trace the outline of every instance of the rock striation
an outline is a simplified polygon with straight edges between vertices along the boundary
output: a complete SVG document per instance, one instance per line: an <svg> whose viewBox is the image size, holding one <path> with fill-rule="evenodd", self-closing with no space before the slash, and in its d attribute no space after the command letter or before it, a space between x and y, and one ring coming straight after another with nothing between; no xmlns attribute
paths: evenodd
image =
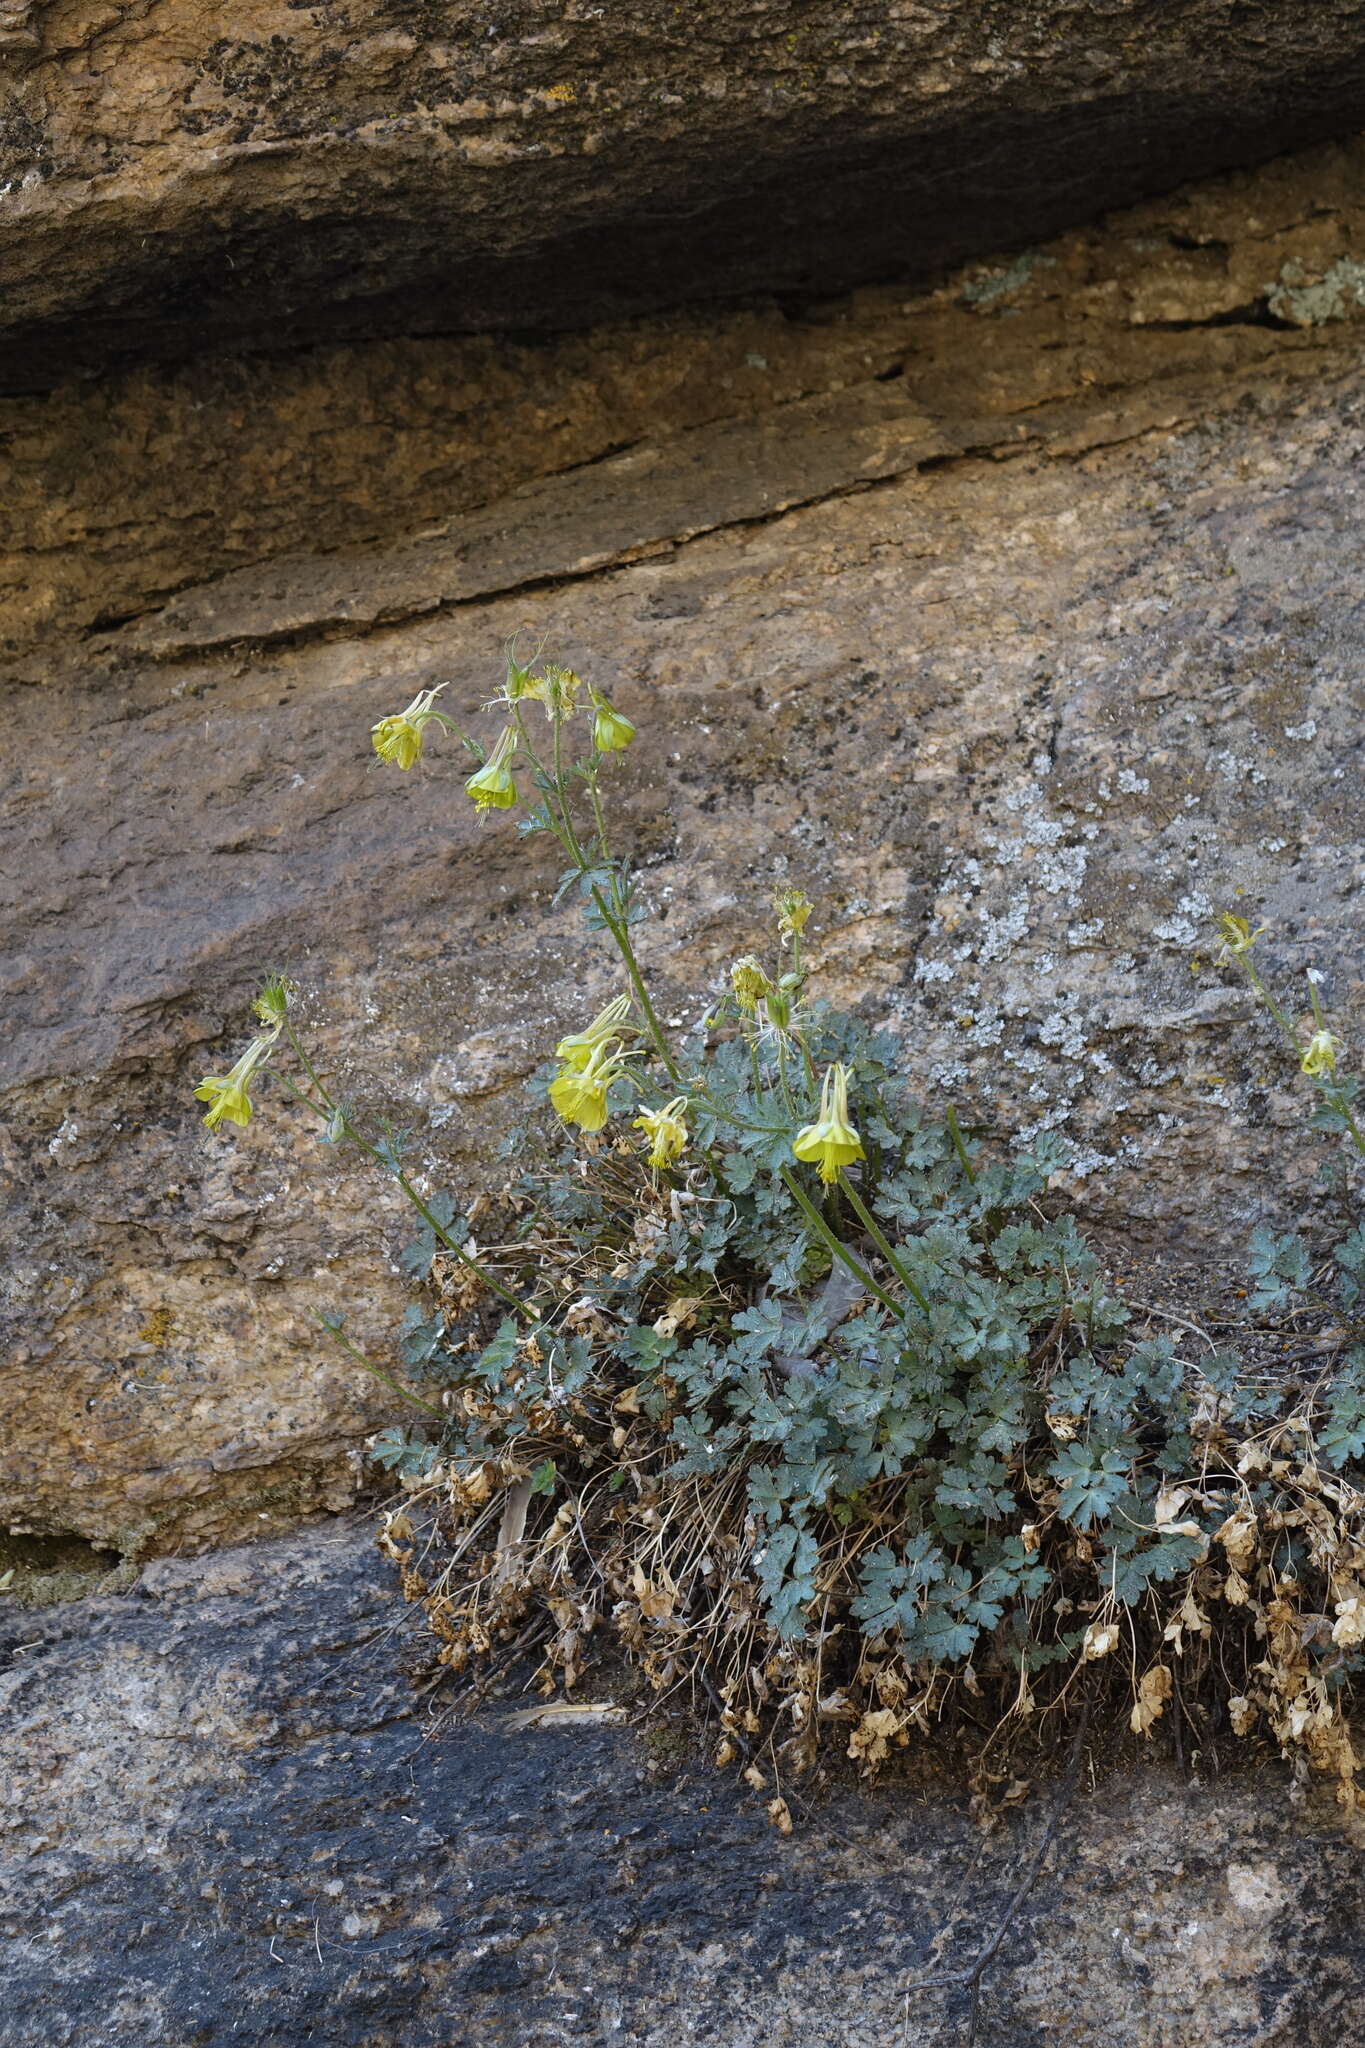
<svg viewBox="0 0 1365 2048"><path fill-rule="evenodd" d="M908 271L923 276L1005 243L1026 244L1106 207L1357 126L1365 77L1365 9L1359 0L1028 0L725 0L642 0L628 8L555 0L448 0L241 0L229 17L197 0L6 0L0 11L0 390L47 389L64 368L235 343L273 348L358 334L574 328L688 301L775 291L801 298Z"/></svg>

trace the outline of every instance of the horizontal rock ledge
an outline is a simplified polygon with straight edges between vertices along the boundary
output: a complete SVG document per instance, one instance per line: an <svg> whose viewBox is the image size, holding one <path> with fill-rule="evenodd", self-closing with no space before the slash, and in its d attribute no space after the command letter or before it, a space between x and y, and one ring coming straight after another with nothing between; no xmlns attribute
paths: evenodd
<svg viewBox="0 0 1365 2048"><path fill-rule="evenodd" d="M1152 7L1137 0L1043 0L890 8L876 0L758 0L747 8L650 0L626 10L509 0L493 26L472 0L442 9L354 0L327 7L249 0L230 19L191 0L109 18L92 0L12 0L0 17L0 86L10 111L0 129L0 391L42 390L73 370L224 345L284 346L351 335L571 328L688 300L776 292L805 298L896 272L923 277L990 248L1030 241L1117 203L1358 126L1365 78L1365 6L1274 0L1250 10L1211 0Z"/></svg>

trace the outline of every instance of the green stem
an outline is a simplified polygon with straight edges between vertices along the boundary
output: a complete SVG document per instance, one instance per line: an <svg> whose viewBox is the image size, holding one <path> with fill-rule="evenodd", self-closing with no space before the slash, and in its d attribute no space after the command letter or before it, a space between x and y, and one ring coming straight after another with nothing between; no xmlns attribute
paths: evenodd
<svg viewBox="0 0 1365 2048"><path fill-rule="evenodd" d="M573 824L571 810L565 786L562 756L562 716L557 707L553 714L554 778L558 795L561 815L567 832L570 849L581 870L586 869L587 864Z"/></svg>
<svg viewBox="0 0 1365 2048"><path fill-rule="evenodd" d="M1248 954L1239 954L1239 959L1255 991L1279 1027L1287 1043L1297 1058L1302 1058L1303 1050L1297 1032L1276 1001ZM1361 1155L1365 1157L1365 1139L1348 1103L1343 1097L1329 1095L1328 1099L1344 1118L1354 1144ZM1320 1002L1315 989L1310 982L1310 998L1316 1022L1321 1027L1324 1021Z"/></svg>
<svg viewBox="0 0 1365 2048"><path fill-rule="evenodd" d="M780 1177L804 1214L833 1255L841 1261L870 1293L899 1318L902 1314L901 1305L879 1285L859 1260L838 1237L788 1169L781 1168Z"/></svg>
<svg viewBox="0 0 1365 2048"><path fill-rule="evenodd" d="M681 1076L672 1056L643 979L624 921L617 918L607 904L599 888L594 884L592 890L592 900L621 954L652 1043L672 1080L681 1087Z"/></svg>
<svg viewBox="0 0 1365 2048"><path fill-rule="evenodd" d="M745 1034L748 1044L751 1071L754 1088L756 1106L761 1105L763 1090L757 1032L752 1028L746 1028Z"/></svg>
<svg viewBox="0 0 1365 2048"><path fill-rule="evenodd" d="M1335 1098L1329 1097L1344 1119L1358 1151L1365 1157L1365 1137L1362 1133L1349 1104L1345 1097L1338 1093Z"/></svg>
<svg viewBox="0 0 1365 2048"><path fill-rule="evenodd" d="M931 1313L929 1301L904 1266L842 1169L838 1173L838 1185L876 1245L917 1304L927 1316Z"/></svg>
<svg viewBox="0 0 1365 2048"><path fill-rule="evenodd" d="M406 1197L438 1240L459 1262L511 1308L531 1322L538 1320L535 1312L478 1261L472 1258L447 1230L439 1222L407 1176L400 1170L396 1170L394 1176ZM362 1137L352 1132L363 1149L380 1164L387 1164L381 1152Z"/></svg>
<svg viewBox="0 0 1365 2048"><path fill-rule="evenodd" d="M595 752L587 777L598 835L600 851L603 858L608 857L608 837L598 784L600 758Z"/></svg>
<svg viewBox="0 0 1365 2048"><path fill-rule="evenodd" d="M520 704L515 702L510 706L521 752L525 754L541 783L551 782L557 804L545 788L540 787L546 813L552 829L569 857L581 872L587 865L577 838L564 794L562 773L560 719L556 716L554 723L554 734L556 757L556 773L551 776L532 745Z"/></svg>
<svg viewBox="0 0 1365 2048"><path fill-rule="evenodd" d="M284 1023L285 1035L309 1080L320 1096L328 1114L335 1110L335 1104L304 1048L290 1020L286 1016ZM295 1093L297 1099L304 1101L319 1114L323 1113L318 1107L296 1091L290 1091ZM283 1076L277 1074L277 1078L284 1080Z"/></svg>
<svg viewBox="0 0 1365 2048"><path fill-rule="evenodd" d="M320 1327L328 1331L342 1347L363 1369L398 1393L401 1397L439 1419L444 1424L448 1419L444 1411L406 1388L398 1379L373 1363L333 1324L314 1312L314 1319Z"/></svg>
<svg viewBox="0 0 1365 2048"><path fill-rule="evenodd" d="M789 1111L794 1118L797 1114L795 1102L787 1074L786 1055L786 1032L779 1029L777 1037L778 1061L780 1089Z"/></svg>
<svg viewBox="0 0 1365 2048"><path fill-rule="evenodd" d="M482 1264L471 1257L435 1217L406 1174L392 1166L382 1153L347 1118L344 1131L368 1157L391 1171L409 1201L445 1248L500 1299L530 1321L536 1320L532 1311ZM322 1104L314 1102L277 1069L268 1069L295 1100L307 1107L324 1122L328 1122L336 1107L290 1023L286 1020L285 1033L310 1081L322 1098Z"/></svg>
<svg viewBox="0 0 1365 2048"><path fill-rule="evenodd" d="M803 1032L799 1028L793 1032L793 1037L801 1052L809 1085L814 1090L817 1086L817 1077L813 1058Z"/></svg>
<svg viewBox="0 0 1365 2048"><path fill-rule="evenodd" d="M950 1103L946 1110L946 1121L958 1157L969 1182L974 1186L976 1179L976 1175L965 1147L954 1106Z"/></svg>
<svg viewBox="0 0 1365 2048"><path fill-rule="evenodd" d="M1248 954L1238 956L1247 975L1259 997L1277 1024L1290 1047L1298 1057L1302 1052L1297 1033L1266 985Z"/></svg>

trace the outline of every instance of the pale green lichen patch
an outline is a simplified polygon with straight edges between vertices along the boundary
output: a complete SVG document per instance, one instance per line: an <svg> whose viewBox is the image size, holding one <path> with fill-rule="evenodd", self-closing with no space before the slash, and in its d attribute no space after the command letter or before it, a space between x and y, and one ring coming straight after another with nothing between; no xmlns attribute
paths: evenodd
<svg viewBox="0 0 1365 2048"><path fill-rule="evenodd" d="M960 302L981 311L993 308L999 300L1012 297L1024 288L1039 269L1056 268L1056 259L1035 250L1024 250L1007 266L991 268L977 272L963 284L960 294Z"/></svg>
<svg viewBox="0 0 1365 2048"><path fill-rule="evenodd" d="M1319 278L1312 278L1298 262L1286 262L1282 267L1278 281L1269 287L1267 303L1272 314L1297 326L1318 326L1348 318L1355 309L1365 305L1365 264L1349 256L1337 259Z"/></svg>

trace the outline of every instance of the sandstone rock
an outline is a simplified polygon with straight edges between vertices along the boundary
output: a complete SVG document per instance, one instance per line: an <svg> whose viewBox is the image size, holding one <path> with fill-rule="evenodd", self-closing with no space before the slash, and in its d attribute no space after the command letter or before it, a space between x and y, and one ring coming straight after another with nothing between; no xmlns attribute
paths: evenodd
<svg viewBox="0 0 1365 2048"><path fill-rule="evenodd" d="M562 329L692 299L774 290L804 296L913 268L921 275L1007 241L1019 244L1151 191L1355 126L1365 77L1365 12L1357 0L1263 0L1251 10L1220 0L1037 0L886 7L878 1L644 1L630 8L507 0L492 14L468 0L434 9L423 0L334 0L331 5L242 0L229 17L197 0L110 9L94 0L10 0L0 17L7 108L0 131L2 389L46 389L63 364L100 365L111 353L198 350L235 336L272 346L349 333Z"/></svg>
<svg viewBox="0 0 1365 2048"><path fill-rule="evenodd" d="M517 1080L612 978L569 914L550 913L554 860L468 811L452 761L401 778L367 756L369 723L439 680L455 713L476 717L510 633L542 636L611 691L642 729L612 786L656 918L643 943L672 1003L696 1003L761 927L773 879L795 877L817 898L816 958L827 988L899 1023L916 1084L1006 1128L1056 1123L1082 1146L1073 1193L1125 1259L1177 1249L1236 1259L1252 1225L1319 1217L1318 1158L1294 1075L1210 945L1209 912L1239 901L1273 924L1266 960L1286 977L1316 965L1343 1031L1361 1042L1360 329L1340 292L1325 324L1290 325L1265 310L1285 278L1326 280L1365 239L1352 189L1359 153L1336 149L1187 194L918 295L878 287L797 323L775 308L634 329L546 344L544 382L511 405L504 452L452 513L439 371L465 344L415 344L393 402L413 427L356 511L335 504L383 445L387 342L285 366L269 359L118 381L83 429L70 391L10 405L26 503L66 506L11 578L38 562L49 598L11 607L10 772L0 864L11 931L3 1123L8 1359L0 1386L0 1516L17 1527L130 1551L216 1541L351 1497L359 1441L389 1411L311 1320L341 1310L378 1355L402 1298L389 1258L402 1226L386 1186L318 1148L281 1104L233 1139L203 1133L188 1091L242 1034L260 970L287 967L352 1094L419 1127L423 1171L473 1186L518 1102ZM181 420L201 393L214 431L244 422L216 479L197 458L172 507L148 507L157 444L146 439L160 391ZM537 389L584 408L586 424L538 439ZM77 444L99 485L70 483Z"/></svg>
<svg viewBox="0 0 1365 2048"><path fill-rule="evenodd" d="M879 2048L890 2039L924 2048L962 2034L966 1994L911 1988L924 1973L968 1969L999 1924L1049 1816L1046 1789L983 1840L958 1795L892 1781L818 1794L785 1841L768 1825L761 1798L675 1744L667 1767L634 1732L605 1725L512 1730L514 1699L471 1722L449 1719L443 1694L420 1698L399 1671L392 1589L362 1539L336 1528L146 1571L132 1591L38 1615L0 1614L0 1715L9 1759L0 1786L0 1934L7 1986L0 2022L3 2048L268 2048L306 2040L322 2048L545 2048L568 2041L647 2048L711 2039L732 2048ZM1073 1803L983 1985L979 2048L1120 2041L1134 2048L1347 2048L1362 2038L1365 1889L1359 1843L1275 1768L1209 1785L1158 1767L1117 1777Z"/></svg>

